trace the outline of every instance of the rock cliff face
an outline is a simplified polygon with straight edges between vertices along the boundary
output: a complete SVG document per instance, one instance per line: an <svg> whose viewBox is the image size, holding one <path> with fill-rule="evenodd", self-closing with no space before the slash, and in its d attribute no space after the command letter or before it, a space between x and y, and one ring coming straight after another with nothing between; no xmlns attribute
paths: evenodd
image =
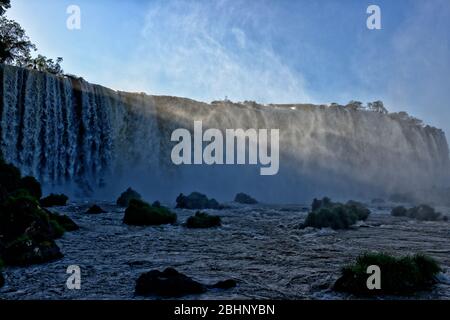
<svg viewBox="0 0 450 320"><path fill-rule="evenodd" d="M337 196L356 196L410 191L444 185L448 179L449 165L448 145L443 131L434 128L419 126L392 116L366 111L352 111L344 108L307 105L273 105L265 106L251 103L239 104L224 102L209 104L181 98L119 92L78 79L57 77L39 72L0 65L0 84L1 150L5 159L19 167L24 174L36 176L48 189L80 190L84 193L110 194L131 185L154 197L173 200L178 193L196 190L207 192L212 196L229 199L238 191L248 191L265 201L295 201L325 194ZM280 129L280 169L278 175L263 177L259 175L259 166L174 166L169 155L175 143L171 141L171 133L178 128L186 128L192 131L195 120L202 120L204 128L231 129Z"/></svg>

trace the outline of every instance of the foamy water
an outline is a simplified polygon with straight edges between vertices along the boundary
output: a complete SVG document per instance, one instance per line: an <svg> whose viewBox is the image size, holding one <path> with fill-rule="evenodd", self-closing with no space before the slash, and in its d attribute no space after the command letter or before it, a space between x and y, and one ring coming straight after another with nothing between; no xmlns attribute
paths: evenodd
<svg viewBox="0 0 450 320"><path fill-rule="evenodd" d="M206 210L222 217L223 226L217 229L189 230L180 225L195 212L186 210L176 210L180 224L157 227L135 227L124 225L122 221L124 210L109 203L100 203L109 213L98 215L85 215L88 204L72 204L57 211L68 214L80 225L81 230L66 234L58 243L64 255L63 259L52 263L21 268L5 268L6 286L0 289L0 299L142 299L133 295L135 282L141 273L151 270L172 267L199 281L207 284L230 278L238 280L238 286L230 291L212 290L204 294L186 297L192 299L338 299L352 297L334 293L330 288L340 273L340 269L364 251L384 251L400 255L421 252L431 255L440 262L446 272L438 276L441 281L432 292L419 293L415 298L424 299L450 299L450 246L449 242L450 226L449 222L421 222L389 216L389 208L371 208L373 212L369 219L360 227L346 231L318 230L296 228L306 215L306 206L298 205L281 206L269 205L245 206L233 204L233 208L219 211ZM82 272L81 291L71 291L65 288L67 265L80 265ZM443 213L450 214L450 209L440 208Z"/></svg>

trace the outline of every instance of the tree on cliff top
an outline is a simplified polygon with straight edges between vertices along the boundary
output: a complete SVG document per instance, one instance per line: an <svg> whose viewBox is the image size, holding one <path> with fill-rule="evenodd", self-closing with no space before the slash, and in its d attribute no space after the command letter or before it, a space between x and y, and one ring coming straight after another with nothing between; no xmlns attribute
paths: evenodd
<svg viewBox="0 0 450 320"><path fill-rule="evenodd" d="M6 11L6 10L10 8L11 4L10 6L10 0L0 0L0 15L3 15Z"/></svg>
<svg viewBox="0 0 450 320"><path fill-rule="evenodd" d="M355 101L353 100L349 102L345 107L355 111L364 109L363 103L359 101Z"/></svg>
<svg viewBox="0 0 450 320"><path fill-rule="evenodd" d="M373 101L375 102L368 103L368 109L374 112L377 112L383 114L388 114L388 110L384 107L384 105L382 101Z"/></svg>
<svg viewBox="0 0 450 320"><path fill-rule="evenodd" d="M33 58L31 54L32 52L36 51L36 46L31 42L24 29L20 25L20 24L3 16L7 9L10 8L10 0L0 0L0 63L4 63L52 73L58 75L63 73L61 66L62 58L58 57L55 62L53 59L49 59L42 55Z"/></svg>
<svg viewBox="0 0 450 320"><path fill-rule="evenodd" d="M55 61L39 54L36 58L30 59L27 63L26 67L27 67L34 70L43 71L58 75L63 73L63 71L60 64L63 60L63 58L59 57Z"/></svg>
<svg viewBox="0 0 450 320"><path fill-rule="evenodd" d="M31 52L36 50L36 47L31 42L22 27L17 22L8 19L4 17L0 17L0 63L14 64L20 66L25 66L31 58Z"/></svg>

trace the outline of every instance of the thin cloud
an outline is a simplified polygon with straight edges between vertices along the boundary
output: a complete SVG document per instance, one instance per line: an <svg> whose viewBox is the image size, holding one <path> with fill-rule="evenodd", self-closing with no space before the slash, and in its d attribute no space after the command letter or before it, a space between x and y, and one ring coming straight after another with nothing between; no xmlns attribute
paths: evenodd
<svg viewBox="0 0 450 320"><path fill-rule="evenodd" d="M256 41L246 35L245 28L249 26L252 31L268 32L267 26L258 27L258 20L250 15L252 3L245 4L247 10L242 10L243 2L225 1L214 3L195 1L174 1L155 2L150 5L141 34L142 38L127 69L133 81L126 81L118 86L134 91L146 91L150 93L184 96L205 101L222 99L226 96L235 101L254 100L264 103L273 102L314 102L306 89L306 84L301 74L292 70L283 60L272 47L269 36L257 34L258 39L267 39L263 41Z"/></svg>

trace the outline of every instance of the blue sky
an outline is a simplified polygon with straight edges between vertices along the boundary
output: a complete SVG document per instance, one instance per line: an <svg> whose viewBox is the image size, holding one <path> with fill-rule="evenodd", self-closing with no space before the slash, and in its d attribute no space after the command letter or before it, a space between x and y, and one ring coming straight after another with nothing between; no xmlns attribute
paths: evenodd
<svg viewBox="0 0 450 320"><path fill-rule="evenodd" d="M253 100L264 103L308 102L319 103L383 100L390 111L404 110L450 133L450 0L342 0L294 1L234 0L200 1L164 0L39 0L13 0L8 16L20 22L41 52L48 56L64 56L63 66L66 72L82 76L89 81L121 90L190 97L204 102L227 97L234 101ZM73 3L81 8L82 30L70 31L66 28L66 8ZM367 30L366 25L366 9L371 4L379 5L382 13L382 30Z"/></svg>

